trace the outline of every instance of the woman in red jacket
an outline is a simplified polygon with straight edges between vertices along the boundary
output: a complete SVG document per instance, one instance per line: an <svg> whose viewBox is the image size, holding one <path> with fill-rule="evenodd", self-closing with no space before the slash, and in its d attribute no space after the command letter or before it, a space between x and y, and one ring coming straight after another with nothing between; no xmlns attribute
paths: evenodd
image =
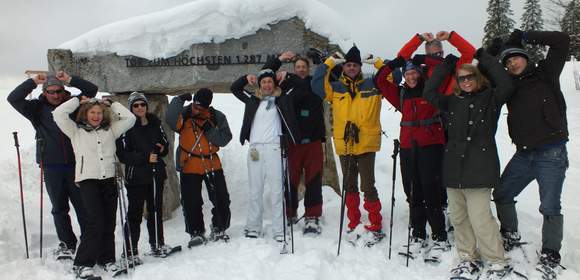
<svg viewBox="0 0 580 280"><path fill-rule="evenodd" d="M409 251L412 257L416 255L422 255L422 251L426 250L425 260L438 262L443 252L450 250L450 245L447 239L443 209L443 200L441 180L441 166L445 137L438 110L421 97L425 81L424 75L419 67L400 56L384 65L379 58L372 61L380 69L375 78L375 82L382 95L402 114L400 134L401 150L400 156L404 190L409 204L411 224L413 228ZM397 67L401 67L405 83L399 86L388 80L389 75ZM427 240L426 227L427 220L430 224L432 243L430 247Z"/></svg>

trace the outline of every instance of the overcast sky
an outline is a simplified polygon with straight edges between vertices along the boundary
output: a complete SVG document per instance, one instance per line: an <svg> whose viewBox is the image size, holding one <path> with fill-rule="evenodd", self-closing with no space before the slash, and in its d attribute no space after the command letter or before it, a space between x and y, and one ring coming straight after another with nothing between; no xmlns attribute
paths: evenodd
<svg viewBox="0 0 580 280"><path fill-rule="evenodd" d="M187 0L66 0L51 1L25 0L13 1L1 0L0 13L0 39L0 76L23 76L24 70L47 70L46 51L102 25L139 15L160 10L191 1ZM336 9L350 25L351 38L355 41L363 53L371 52L387 58L393 56L397 51L414 33L429 32L435 33L440 30L455 30L478 47L483 36L483 27L487 18L486 8L488 0L440 0L436 1L414 0L320 0ZM524 0L512 0L512 8L518 27Z"/></svg>

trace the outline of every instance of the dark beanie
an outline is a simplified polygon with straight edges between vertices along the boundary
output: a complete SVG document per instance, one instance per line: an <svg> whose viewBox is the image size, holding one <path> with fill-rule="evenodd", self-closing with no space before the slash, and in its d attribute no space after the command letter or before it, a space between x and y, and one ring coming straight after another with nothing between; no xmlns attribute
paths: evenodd
<svg viewBox="0 0 580 280"><path fill-rule="evenodd" d="M193 103L201 106L205 108L209 108L213 98L213 93L210 89L206 88L200 88L195 94L193 98Z"/></svg>
<svg viewBox="0 0 580 280"><path fill-rule="evenodd" d="M346 53L345 57L346 63L350 62L358 64L362 66L361 56L360 53L359 49L355 46L354 46Z"/></svg>
<svg viewBox="0 0 580 280"><path fill-rule="evenodd" d="M422 75L422 71L421 68L414 64L413 64L411 60L408 60L405 65L402 69L402 73L403 75L407 72L413 70L417 71L420 75Z"/></svg>
<svg viewBox="0 0 580 280"><path fill-rule="evenodd" d="M260 86L260 82L263 78L270 77L273 79L275 85L277 85L276 75L274 71L270 69L266 68L267 69L263 69L258 73L257 77L258 87Z"/></svg>

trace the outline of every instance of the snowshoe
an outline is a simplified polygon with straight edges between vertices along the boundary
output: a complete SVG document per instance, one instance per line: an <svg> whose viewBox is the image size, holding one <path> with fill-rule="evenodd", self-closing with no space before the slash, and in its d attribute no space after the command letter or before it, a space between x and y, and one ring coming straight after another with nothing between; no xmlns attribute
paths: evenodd
<svg viewBox="0 0 580 280"><path fill-rule="evenodd" d="M535 268L534 275L532 275L536 278L546 280L555 280L561 272L564 267L559 264L560 258L558 253L550 250L544 249L540 255L538 263Z"/></svg>
<svg viewBox="0 0 580 280"><path fill-rule="evenodd" d="M356 246L357 246L358 241L359 241L365 232L364 227L360 224L356 226L358 227L353 228L349 228L346 233L346 241L350 243L351 245Z"/></svg>
<svg viewBox="0 0 580 280"><path fill-rule="evenodd" d="M380 230L378 231L369 231L366 238L364 243L365 247L371 247L379 243L383 240L383 239L387 235Z"/></svg>
<svg viewBox="0 0 580 280"><path fill-rule="evenodd" d="M75 275L75 279L92 280L101 280L101 277L94 274L94 270L93 267L81 266L73 266L73 271Z"/></svg>
<svg viewBox="0 0 580 280"><path fill-rule="evenodd" d="M281 243L285 241L284 235L283 235L277 234L279 235L275 235L273 238L276 242Z"/></svg>
<svg viewBox="0 0 580 280"><path fill-rule="evenodd" d="M247 238L255 239L259 237L260 233L258 231L252 230L244 230L244 236Z"/></svg>
<svg viewBox="0 0 580 280"><path fill-rule="evenodd" d="M513 266L512 268L509 264L499 264L495 263L497 264L491 264L486 273L487 277L488 280L496 280L505 279L510 276L513 270Z"/></svg>
<svg viewBox="0 0 580 280"><path fill-rule="evenodd" d="M178 252L182 251L182 247L180 245L172 247L173 246L163 245L158 248L157 248L153 245L151 245L151 251L148 255L158 258L165 258L177 252Z"/></svg>
<svg viewBox="0 0 580 280"><path fill-rule="evenodd" d="M426 248L428 244L428 242L424 239L417 237L412 237L408 251L407 249L407 244L403 245L403 246L402 250L397 254L404 257L408 257L413 260L421 256L423 252L424 248Z"/></svg>
<svg viewBox="0 0 580 280"><path fill-rule="evenodd" d="M128 266L131 268L144 264L140 257L136 253L128 256L127 258L124 253L121 256L121 263L124 264L128 263Z"/></svg>
<svg viewBox="0 0 580 280"><path fill-rule="evenodd" d="M68 248L66 244L62 242L60 242L58 246L58 248L53 251L53 254L56 260L73 260L75 253L75 248Z"/></svg>
<svg viewBox="0 0 580 280"><path fill-rule="evenodd" d="M230 236L223 231L216 228L213 228L210 235L209 240L214 242L221 241L228 243L230 239Z"/></svg>
<svg viewBox="0 0 580 280"><path fill-rule="evenodd" d="M321 226L319 225L319 221L318 217L306 217L305 219L305 223L303 231L303 235L316 236L320 235L321 233Z"/></svg>
<svg viewBox="0 0 580 280"><path fill-rule="evenodd" d="M188 248L190 248L205 244L207 241L207 240L202 232L197 231L192 234L191 233L191 238L189 242L188 243Z"/></svg>
<svg viewBox="0 0 580 280"><path fill-rule="evenodd" d="M110 263L106 263L103 267L104 271L108 273L111 277L116 277L121 275L122 274L127 274L127 269L124 264L119 264L115 262L108 262Z"/></svg>
<svg viewBox="0 0 580 280"><path fill-rule="evenodd" d="M438 240L434 241L432 246L428 249L424 257L424 261L428 263L433 263L437 264L441 262L441 258L444 253L450 251L451 249L451 244L446 240Z"/></svg>
<svg viewBox="0 0 580 280"><path fill-rule="evenodd" d="M453 280L475 280L479 279L482 271L482 263L478 261L461 261L456 267L451 270L451 274L450 279Z"/></svg>
<svg viewBox="0 0 580 280"><path fill-rule="evenodd" d="M501 233L503 241L503 245L506 252L510 251L514 248L527 244L527 242L522 242L521 239L521 235L516 231L502 231Z"/></svg>

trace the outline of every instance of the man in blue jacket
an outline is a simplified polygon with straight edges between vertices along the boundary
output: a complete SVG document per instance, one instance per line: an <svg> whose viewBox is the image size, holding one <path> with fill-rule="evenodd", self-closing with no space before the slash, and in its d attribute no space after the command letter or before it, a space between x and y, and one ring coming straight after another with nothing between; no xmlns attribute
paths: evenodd
<svg viewBox="0 0 580 280"><path fill-rule="evenodd" d="M69 204L70 200L76 212L82 235L85 227L85 213L78 187L74 184L75 164L75 159L70 140L57 126L53 119L52 111L61 104L71 98L70 93L64 89L65 85L81 89L81 95L92 98L96 95L98 88L93 84L78 77L73 77L62 71L55 74L40 74L25 81L11 92L7 99L14 108L31 122L36 132L36 163L43 163L44 177L47 192L52 205L52 213L57 234L60 243L54 253L56 259L72 259L76 251L77 239L73 231L70 218L68 213L70 209ZM38 85L42 85L42 92L38 99L27 100L26 98Z"/></svg>

